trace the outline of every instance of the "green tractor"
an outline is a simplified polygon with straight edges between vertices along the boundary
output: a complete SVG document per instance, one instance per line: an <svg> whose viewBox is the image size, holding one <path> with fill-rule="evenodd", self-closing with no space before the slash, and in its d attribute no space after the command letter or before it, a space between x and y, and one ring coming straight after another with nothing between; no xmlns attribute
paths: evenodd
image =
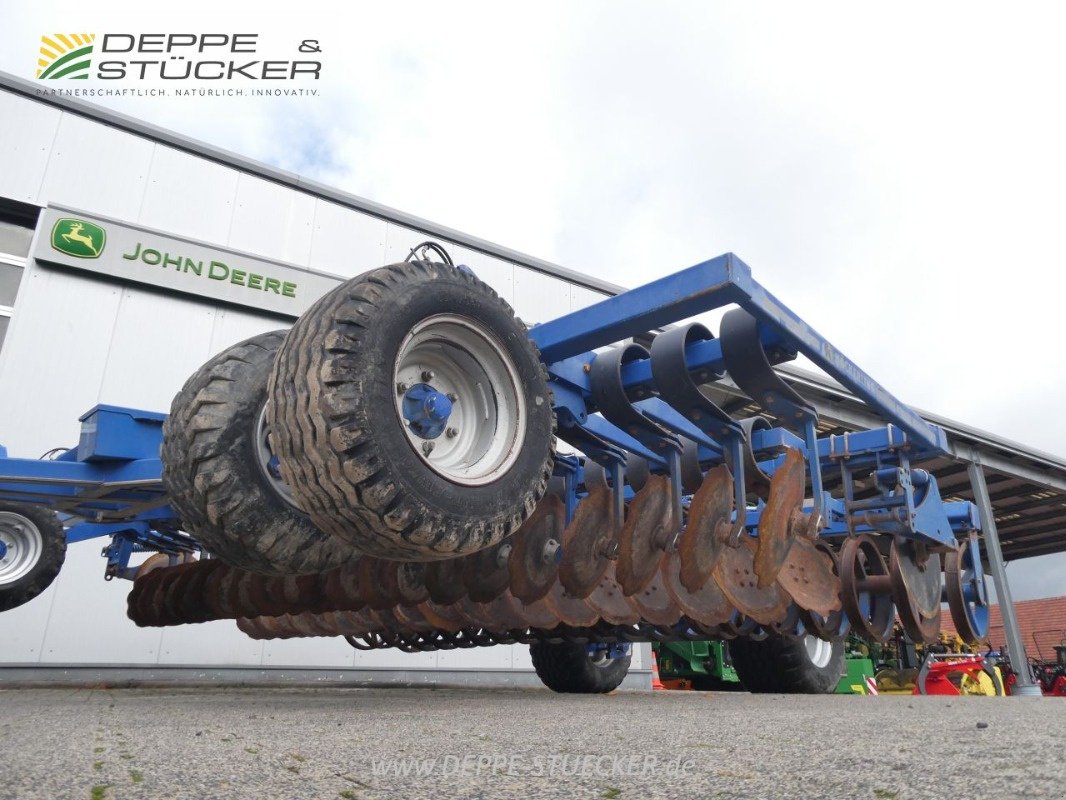
<svg viewBox="0 0 1066 800"><path fill-rule="evenodd" d="M808 635L799 637L768 636L761 640L737 639L727 642L717 640L653 643L660 678L665 688L676 689L749 691L755 693L828 693L867 694L871 688L866 679L874 676L873 663L864 650L852 648L849 641L838 639L830 642Z"/></svg>

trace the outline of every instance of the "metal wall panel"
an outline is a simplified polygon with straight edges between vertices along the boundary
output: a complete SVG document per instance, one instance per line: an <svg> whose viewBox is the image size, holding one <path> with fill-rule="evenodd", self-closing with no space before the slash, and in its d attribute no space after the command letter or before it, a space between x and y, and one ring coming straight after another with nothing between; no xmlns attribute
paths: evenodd
<svg viewBox="0 0 1066 800"><path fill-rule="evenodd" d="M582 309L606 299L607 295L579 286L571 286L571 311Z"/></svg>
<svg viewBox="0 0 1066 800"><path fill-rule="evenodd" d="M346 277L351 277L385 264L386 235L386 223L382 220L343 207L334 203L318 200L315 207L314 228L309 265L318 270Z"/></svg>
<svg viewBox="0 0 1066 800"><path fill-rule="evenodd" d="M290 327L290 321L273 317L254 315L228 308L220 308L216 310L209 351L212 356L233 345L259 334Z"/></svg>
<svg viewBox="0 0 1066 800"><path fill-rule="evenodd" d="M135 221L167 232L215 243L224 243L228 241L237 188L238 171L164 146L158 145L153 157L140 214Z"/></svg>
<svg viewBox="0 0 1066 800"><path fill-rule="evenodd" d="M198 666L203 665L222 666L232 664L259 666L262 662L265 642L252 639L240 631L233 620L218 620L209 623L177 626L162 629L157 662L161 664Z"/></svg>
<svg viewBox="0 0 1066 800"><path fill-rule="evenodd" d="M516 314L528 325L547 321L560 315L560 310L569 309L571 301L571 285L561 280L515 265L514 270L514 291L515 299L514 306Z"/></svg>
<svg viewBox="0 0 1066 800"><path fill-rule="evenodd" d="M119 285L45 268L35 264L29 264L21 282L18 301L0 358L0 440L14 457L37 457L50 448L76 444L80 428L77 417L97 403L123 288ZM125 379L136 380L136 372Z"/></svg>
<svg viewBox="0 0 1066 800"><path fill-rule="evenodd" d="M289 640L276 639L264 641L262 666L353 667L354 650L342 637L309 637Z"/></svg>
<svg viewBox="0 0 1066 800"><path fill-rule="evenodd" d="M107 360L99 386L98 402L162 412L169 411L171 401L186 379L215 353L210 350L216 310L213 306L187 299L182 296L156 293L128 286L123 291L114 326Z"/></svg>
<svg viewBox="0 0 1066 800"><path fill-rule="evenodd" d="M313 197L297 193L276 184L241 173L238 182L234 213L227 243L230 247L264 257L304 266L309 265L314 224L316 202Z"/></svg>
<svg viewBox="0 0 1066 800"><path fill-rule="evenodd" d="M63 115L59 110L7 92L0 92L0 157L2 164L0 171L0 195L24 202L37 203L51 153L51 146Z"/></svg>
<svg viewBox="0 0 1066 800"><path fill-rule="evenodd" d="M157 628L137 628L126 616L126 599L131 585L124 581L104 582L103 577L104 561L99 555L101 542L92 540L71 545L60 578L55 582L56 594L50 615L40 659L41 663L64 664L157 664L162 631ZM6 625L5 615L0 615L0 625Z"/></svg>
<svg viewBox="0 0 1066 800"><path fill-rule="evenodd" d="M136 219L140 211L156 144L113 128L99 125L84 118L67 113L61 120L40 193L40 203L63 203L128 220Z"/></svg>

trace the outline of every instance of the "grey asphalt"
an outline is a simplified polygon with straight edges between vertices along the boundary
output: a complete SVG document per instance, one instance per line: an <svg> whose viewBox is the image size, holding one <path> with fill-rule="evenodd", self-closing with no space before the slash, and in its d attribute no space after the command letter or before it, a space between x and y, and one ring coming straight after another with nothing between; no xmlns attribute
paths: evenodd
<svg viewBox="0 0 1066 800"><path fill-rule="evenodd" d="M333 688L0 689L0 797L96 800L128 798L342 798L346 800L369 798L847 798L1066 797L1066 700L1034 698L940 698L829 696L753 696L741 693L623 692L607 696L557 696L545 690L477 690L436 688ZM416 765L431 774L396 776Z"/></svg>

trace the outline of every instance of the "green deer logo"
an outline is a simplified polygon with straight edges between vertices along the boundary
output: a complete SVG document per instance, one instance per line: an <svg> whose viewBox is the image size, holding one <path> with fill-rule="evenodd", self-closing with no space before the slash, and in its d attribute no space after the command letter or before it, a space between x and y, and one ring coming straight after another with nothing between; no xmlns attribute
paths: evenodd
<svg viewBox="0 0 1066 800"><path fill-rule="evenodd" d="M53 229L51 245L56 250L78 258L96 258L100 256L106 241L106 233L103 228L91 223L75 219L64 218L57 221Z"/></svg>

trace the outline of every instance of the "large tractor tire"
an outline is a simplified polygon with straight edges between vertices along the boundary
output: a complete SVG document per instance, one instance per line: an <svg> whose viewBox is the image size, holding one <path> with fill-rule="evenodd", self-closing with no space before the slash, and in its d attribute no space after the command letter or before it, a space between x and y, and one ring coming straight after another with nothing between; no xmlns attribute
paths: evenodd
<svg viewBox="0 0 1066 800"><path fill-rule="evenodd" d="M323 572L357 556L347 543L317 529L307 515L302 512L281 479L269 445L266 424L267 381L277 351L285 337L285 331L275 331L250 338L218 354L191 376L175 398L163 430L163 482L184 529L207 550L231 565L264 574L298 574Z"/></svg>
<svg viewBox="0 0 1066 800"><path fill-rule="evenodd" d="M294 325L277 357L271 378L269 420L282 475L299 503L321 529L367 553L387 559L430 561L462 556L491 546L518 529L544 494L554 463L554 415L544 367L522 324L496 292L467 271L442 264L414 261L383 267L350 280L319 300Z"/></svg>
<svg viewBox="0 0 1066 800"><path fill-rule="evenodd" d="M821 694L833 692L844 672L845 662L844 643L842 639L826 641L810 635L799 637L771 636L759 641L739 638L729 642L730 656L742 686L751 693Z"/></svg>
<svg viewBox="0 0 1066 800"><path fill-rule="evenodd" d="M0 612L25 604L36 597L51 585L64 563L66 550L66 538L64 529L53 511L38 505L0 501Z"/></svg>
<svg viewBox="0 0 1066 800"><path fill-rule="evenodd" d="M631 653L611 659L605 649L590 655L587 645L571 643L552 643L538 642L530 645L530 652L535 671L545 685L554 692L585 694L607 693L619 687L628 672L631 662Z"/></svg>

